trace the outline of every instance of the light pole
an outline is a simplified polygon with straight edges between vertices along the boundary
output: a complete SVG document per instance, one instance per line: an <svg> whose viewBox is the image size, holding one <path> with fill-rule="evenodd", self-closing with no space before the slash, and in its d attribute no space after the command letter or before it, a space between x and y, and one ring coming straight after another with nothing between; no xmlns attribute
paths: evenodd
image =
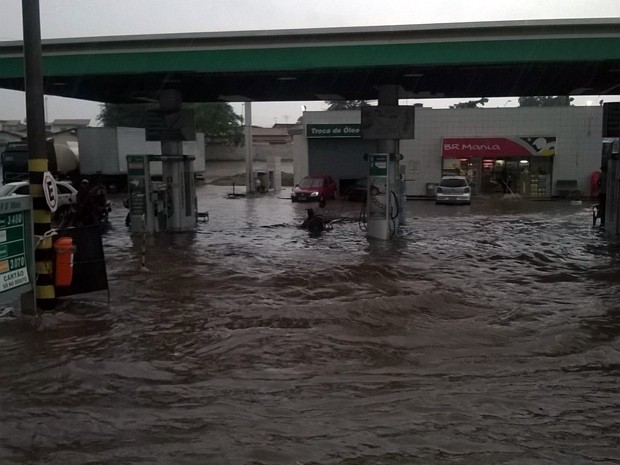
<svg viewBox="0 0 620 465"><path fill-rule="evenodd" d="M43 181L44 173L48 171L48 160L45 127L45 110L43 82L39 0L22 0L24 59L24 68L26 100L27 135L29 158L29 172L30 192L33 203L33 234L41 238L35 250L35 265L37 270L36 289L36 298L37 306L43 310L53 310L56 304L53 274L53 258L52 237L45 234L51 229L51 212L43 192Z"/></svg>

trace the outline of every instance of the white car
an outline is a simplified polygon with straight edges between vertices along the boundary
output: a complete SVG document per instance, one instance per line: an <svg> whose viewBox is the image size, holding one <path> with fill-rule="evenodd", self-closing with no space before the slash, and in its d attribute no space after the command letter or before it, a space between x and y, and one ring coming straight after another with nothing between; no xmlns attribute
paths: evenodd
<svg viewBox="0 0 620 465"><path fill-rule="evenodd" d="M462 176L444 176L437 187L436 192L436 204L444 203L463 204L470 204L471 198L471 187L470 187L466 177Z"/></svg>
<svg viewBox="0 0 620 465"><path fill-rule="evenodd" d="M77 198L77 191L69 182L63 181L58 181L56 182L58 194L58 211L67 209L71 204L76 202ZM24 181L18 181L5 184L0 187L0 197L4 197L14 195L29 195L29 189L28 182Z"/></svg>

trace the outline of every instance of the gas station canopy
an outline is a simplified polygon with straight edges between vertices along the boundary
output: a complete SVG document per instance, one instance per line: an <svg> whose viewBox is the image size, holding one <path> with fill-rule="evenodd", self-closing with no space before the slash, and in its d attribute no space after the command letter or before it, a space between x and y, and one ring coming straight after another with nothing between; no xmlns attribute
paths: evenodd
<svg viewBox="0 0 620 465"><path fill-rule="evenodd" d="M378 98L377 87L386 84L400 86L400 98L446 98L545 95L620 95L620 19L588 19L584 20L521 21L432 25L176 34L43 40L44 94L113 103L140 103L157 100L161 89L172 88L180 90L184 102L340 100L370 100ZM0 88L24 90L23 42L0 42Z"/></svg>

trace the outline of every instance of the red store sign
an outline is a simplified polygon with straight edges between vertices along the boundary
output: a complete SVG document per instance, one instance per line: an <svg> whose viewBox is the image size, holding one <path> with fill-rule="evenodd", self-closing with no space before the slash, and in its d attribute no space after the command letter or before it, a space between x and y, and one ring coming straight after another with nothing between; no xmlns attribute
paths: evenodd
<svg viewBox="0 0 620 465"><path fill-rule="evenodd" d="M493 158L516 157L547 156L551 156L555 155L556 137L523 137L509 138L496 137L492 138L443 138L442 143L442 158Z"/></svg>

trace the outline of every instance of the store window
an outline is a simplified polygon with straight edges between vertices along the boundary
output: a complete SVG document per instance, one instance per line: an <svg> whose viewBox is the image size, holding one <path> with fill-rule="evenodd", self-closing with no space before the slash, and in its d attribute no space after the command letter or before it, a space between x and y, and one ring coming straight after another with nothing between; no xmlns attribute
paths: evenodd
<svg viewBox="0 0 620 465"><path fill-rule="evenodd" d="M553 168L553 156L555 152L555 137L532 137L530 138L444 138L442 151L443 163L443 175L466 175L472 187L472 193L485 194L517 194L536 197L551 196L551 175Z"/></svg>

